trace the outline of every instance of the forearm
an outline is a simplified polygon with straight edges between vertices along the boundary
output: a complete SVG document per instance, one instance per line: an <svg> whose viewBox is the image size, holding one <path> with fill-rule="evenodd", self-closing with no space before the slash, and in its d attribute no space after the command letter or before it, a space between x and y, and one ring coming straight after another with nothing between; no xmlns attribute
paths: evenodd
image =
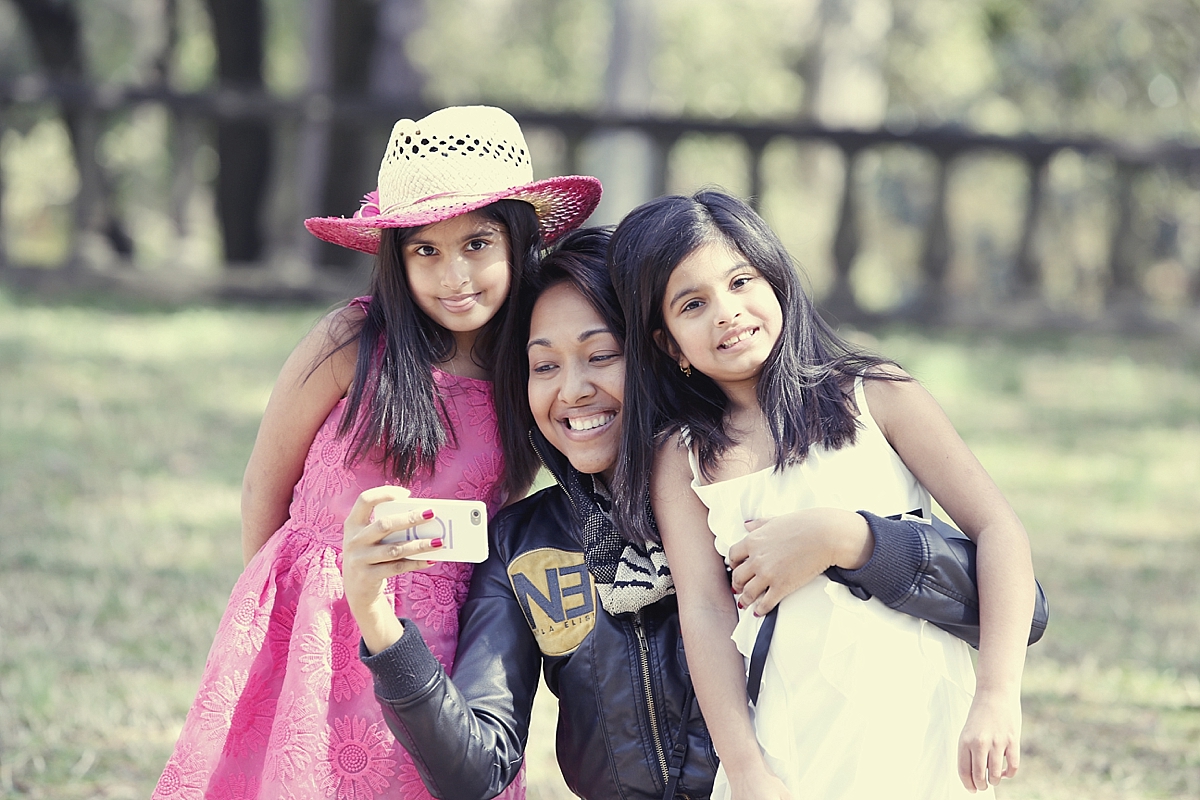
<svg viewBox="0 0 1200 800"><path fill-rule="evenodd" d="M1019 523L992 525L980 532L977 542L977 573L980 602L980 641L977 671L977 691L1019 692L1036 591L1028 539Z"/></svg>
<svg viewBox="0 0 1200 800"><path fill-rule="evenodd" d="M736 609L731 599L726 609L714 604L680 609L680 619L688 665L696 696L717 752L728 773L765 767L749 715L746 691L745 660L730 638L738 620Z"/></svg>
<svg viewBox="0 0 1200 800"><path fill-rule="evenodd" d="M523 738L517 735L517 726L481 708L476 708L455 682L449 679L411 622L405 621L409 631L390 648L374 656L365 656L363 660L375 675L375 692L386 722L398 741L413 757L413 762L432 796L449 800L465 800L490 798L501 792L517 774L523 757ZM474 689L469 680L464 685L468 691Z"/></svg>

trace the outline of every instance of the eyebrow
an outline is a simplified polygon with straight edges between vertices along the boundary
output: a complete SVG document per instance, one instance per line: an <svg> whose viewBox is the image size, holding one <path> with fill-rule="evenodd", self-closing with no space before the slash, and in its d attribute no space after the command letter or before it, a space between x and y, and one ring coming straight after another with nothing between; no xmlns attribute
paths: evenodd
<svg viewBox="0 0 1200 800"><path fill-rule="evenodd" d="M674 294L670 299L668 303L668 307L673 307L678 300L684 296L697 290L693 285L682 289ZM753 266L747 261L742 261L734 265L721 276L725 277L743 268Z"/></svg>
<svg viewBox="0 0 1200 800"><path fill-rule="evenodd" d="M612 335L612 331L606 326L601 328L590 329L581 333L577 338L577 342L584 342L595 335L608 334ZM526 350L527 352L535 346L552 347L550 340L545 338L540 338L528 342Z"/></svg>
<svg viewBox="0 0 1200 800"><path fill-rule="evenodd" d="M498 225L494 224L483 224L472 232L460 238L461 242L471 241L471 240L490 237L500 233L500 229ZM405 247L431 245L435 243L427 239L423 239L419 233L405 243Z"/></svg>

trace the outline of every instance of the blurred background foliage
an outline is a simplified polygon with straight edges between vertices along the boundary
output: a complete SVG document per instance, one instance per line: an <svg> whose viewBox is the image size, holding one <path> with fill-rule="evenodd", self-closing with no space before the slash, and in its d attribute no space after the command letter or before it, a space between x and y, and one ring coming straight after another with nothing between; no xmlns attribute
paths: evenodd
<svg viewBox="0 0 1200 800"><path fill-rule="evenodd" d="M329 168L316 183L305 177L318 99L329 94L418 109L475 101L546 113L646 115L752 123L783 121L898 134L947 126L1000 137L1102 137L1141 148L1200 141L1200 0L311 0L0 0L0 180L0 282L28 272L133 276L158 282L124 300L69 281L56 295L0 287L0 797L147 797L178 733L241 557L237 541L239 481L270 386L287 352L324 310L321 304L268 308L201 302L187 289L226 274L270 273L278 289L336 276L323 299L355 292L366 268L307 242L299 222L307 214L347 214L370 187L389 124L331 127L321 140ZM1039 260L1038 294L1051 316L1028 317L1011 295L1032 181L1028 162L987 151L959 156L944 173L950 249L945 285L969 312L1044 323L1058 313L1101 323L1114 314L1114 229L1129 226L1131 276L1152 319L1173 323L1168 335L970 332L890 326L844 331L901 362L928 385L1027 523L1053 615L1047 639L1031 650L1025 683L1026 759L1020 777L997 793L1011 799L1200 797L1200 359L1200 177L1190 164L1156 163L1132 173L1116 158L1065 147L1048 159L1032 249ZM837 287L835 244L848 184L861 237L848 279L866 311L904 308L926 280L930 219L939 207L939 158L911 143L867 148L852 160L833 142L778 137L762 150L758 202L824 299ZM102 92L162 88L191 97L241 88L284 110L258 143L265 170L249 247L229 233L221 193L243 179L216 123L153 101L74 118L36 88L54 80L84 80ZM526 126L539 177L575 168L603 175L610 200L597 218L612 222L648 192L646 143L596 135L578 149L551 126ZM756 187L746 139L692 131L666 152L665 190L684 193L713 182L745 196ZM553 704L542 698L530 746L530 799L565 797L553 761ZM76 20L77 49L48 62L28 22L38 12ZM241 79L222 53L221 21L252 36Z"/></svg>
<svg viewBox="0 0 1200 800"><path fill-rule="evenodd" d="M1200 6L1196 0L500 0L93 0L0 0L0 85L71 76L107 90L156 86L179 94L250 88L281 104L330 95L423 110L453 103L489 102L525 111L644 115L747 123L806 121L823 127L904 132L954 126L981 136L1108 139L1133 147L1200 143ZM389 124L336 122L313 151L303 104L266 127L214 125L151 102L103 113L87 143L52 102L11 102L0 107L0 209L4 249L13 265L126 267L183 277L211 275L229 266L260 266L296 284L312 277L314 267L340 263L345 280L361 279L367 263L307 240L299 223L306 215L348 215L370 187ZM1127 175L1114 158L1065 148L1052 153L1030 247L1038 262L1041 298L1051 309L1097 319L1110 299L1121 227L1138 290L1154 316L1176 318L1200 302L1200 154L1178 164L1154 162ZM667 190L685 192L713 182L743 195L757 188L762 212L776 225L822 295L835 284L834 243L848 155L828 141L777 139L768 144L755 185L751 152L739 137L694 134L679 139L667 154ZM920 147L870 147L848 168L860 201L853 214L861 233L849 282L866 311L894 310L917 296L931 216L944 213L936 194L938 161ZM948 166L949 290L985 309L1018 267L1032 162L986 150L964 154ZM612 222L653 193L645 180L655 155L593 135L574 161L560 131L529 126L539 177L573 168L600 174L610 191L595 221ZM37 11L55 10L77 21L79 50L70 69L52 67L31 33ZM80 193L81 163L95 155L97 188ZM95 197L100 211L79 208L80 196ZM259 139L240 153L230 147L248 135ZM250 43L226 31L261 31Z"/></svg>

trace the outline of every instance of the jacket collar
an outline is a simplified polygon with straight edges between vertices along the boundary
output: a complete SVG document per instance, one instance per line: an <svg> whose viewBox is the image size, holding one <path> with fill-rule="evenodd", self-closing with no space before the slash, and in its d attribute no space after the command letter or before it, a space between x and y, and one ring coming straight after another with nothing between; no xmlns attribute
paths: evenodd
<svg viewBox="0 0 1200 800"><path fill-rule="evenodd" d="M553 476L558 484L565 488L568 474L575 471L566 456L550 443L536 426L529 431L529 438L535 452L543 464Z"/></svg>

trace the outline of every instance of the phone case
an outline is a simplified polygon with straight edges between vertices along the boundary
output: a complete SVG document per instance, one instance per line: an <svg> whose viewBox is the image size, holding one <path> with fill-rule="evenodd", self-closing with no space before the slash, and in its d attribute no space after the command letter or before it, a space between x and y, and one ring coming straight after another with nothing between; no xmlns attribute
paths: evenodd
<svg viewBox="0 0 1200 800"><path fill-rule="evenodd" d="M453 500L429 498L407 498L378 504L374 511L376 517L403 513L415 509L419 510L432 509L435 513L434 519L409 529L393 532L382 540L386 542L401 542L421 538L443 538L443 546L436 551L421 555L420 560L469 562L476 563L484 561L488 557L487 512L485 504L481 501Z"/></svg>

